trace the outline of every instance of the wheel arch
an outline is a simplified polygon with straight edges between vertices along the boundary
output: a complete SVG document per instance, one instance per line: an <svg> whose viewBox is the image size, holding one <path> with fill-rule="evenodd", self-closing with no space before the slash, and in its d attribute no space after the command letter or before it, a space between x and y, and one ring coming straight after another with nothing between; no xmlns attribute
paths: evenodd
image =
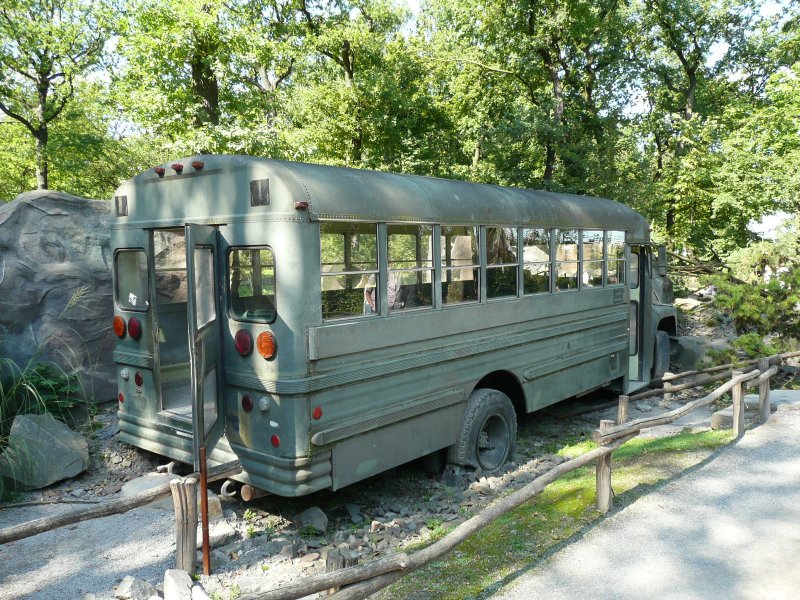
<svg viewBox="0 0 800 600"><path fill-rule="evenodd" d="M511 401L517 415L522 415L526 414L526 403L525 394L522 386L516 376L511 372L504 370L498 370L484 376L474 387L472 392L478 389L488 388L497 390L508 396Z"/></svg>

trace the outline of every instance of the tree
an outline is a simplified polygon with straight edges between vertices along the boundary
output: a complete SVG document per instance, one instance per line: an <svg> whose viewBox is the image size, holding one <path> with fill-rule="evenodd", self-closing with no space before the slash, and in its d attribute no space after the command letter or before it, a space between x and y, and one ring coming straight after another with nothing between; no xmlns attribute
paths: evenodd
<svg viewBox="0 0 800 600"><path fill-rule="evenodd" d="M92 70L99 62L108 31L107 20L102 8L89 0L6 0L0 7L0 110L12 119L22 124L35 140L36 170L36 184L39 189L48 189L48 143L51 123L57 120L74 95L76 79Z"/></svg>

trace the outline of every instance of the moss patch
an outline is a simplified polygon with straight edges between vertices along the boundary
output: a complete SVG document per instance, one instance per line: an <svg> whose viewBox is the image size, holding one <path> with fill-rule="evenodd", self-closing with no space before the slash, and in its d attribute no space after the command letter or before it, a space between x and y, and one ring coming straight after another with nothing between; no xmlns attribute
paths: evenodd
<svg viewBox="0 0 800 600"><path fill-rule="evenodd" d="M442 559L408 576L381 593L381 599L456 599L477 598L495 588L499 582L534 562L602 517L595 509L595 472L593 467L585 467L563 476L532 501L501 518L466 541ZM697 434L685 433L674 437L653 439L639 438L630 441L614 453L612 477L616 507L624 506L649 489L672 478L709 457L716 449L732 440L732 434L727 431L710 431ZM592 442L584 441L562 449L559 454L572 457L583 453L595 446Z"/></svg>

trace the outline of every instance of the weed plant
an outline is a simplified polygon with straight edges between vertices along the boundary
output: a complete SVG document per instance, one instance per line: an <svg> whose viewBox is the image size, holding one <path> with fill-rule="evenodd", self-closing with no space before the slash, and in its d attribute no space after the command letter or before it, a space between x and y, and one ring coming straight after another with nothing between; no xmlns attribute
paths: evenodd
<svg viewBox="0 0 800 600"><path fill-rule="evenodd" d="M90 408L94 406L85 394L77 376L68 372L57 363L42 359L49 338L45 338L37 347L28 362L21 366L10 358L0 358L0 459L6 459L11 464L20 464L25 448L9 448L9 435L14 419L21 414L51 414L56 418L66 422L70 414L70 410L78 406L84 405ZM88 292L88 288L83 287L76 290L56 320L61 320L68 312L78 305ZM76 365L75 356L67 356L62 353L61 357L65 365ZM0 500L8 493L4 480L0 476Z"/></svg>

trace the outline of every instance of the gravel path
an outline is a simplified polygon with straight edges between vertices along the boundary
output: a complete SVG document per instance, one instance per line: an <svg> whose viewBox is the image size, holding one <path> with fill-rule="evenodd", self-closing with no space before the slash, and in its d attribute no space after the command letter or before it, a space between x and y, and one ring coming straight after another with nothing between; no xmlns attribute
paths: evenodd
<svg viewBox="0 0 800 600"><path fill-rule="evenodd" d="M174 515L161 509L139 508L127 513L84 522L0 546L0 599L78 600L88 593L98 594L98 598L113 595L112 587L127 575L150 581L162 581L165 569L174 568ZM52 516L75 509L75 505L65 506L52 505L4 510L0 513L0 528L44 516Z"/></svg>
<svg viewBox="0 0 800 600"><path fill-rule="evenodd" d="M797 599L800 588L800 570L796 567L800 550L800 392L772 392L793 400L779 406L768 423L749 431L739 442L723 450L718 456L695 471L642 498L602 522L577 541L557 552L549 559L509 582L494 598L527 600L531 598L566 599L632 599L651 598L684 600L715 598L757 599Z"/></svg>

